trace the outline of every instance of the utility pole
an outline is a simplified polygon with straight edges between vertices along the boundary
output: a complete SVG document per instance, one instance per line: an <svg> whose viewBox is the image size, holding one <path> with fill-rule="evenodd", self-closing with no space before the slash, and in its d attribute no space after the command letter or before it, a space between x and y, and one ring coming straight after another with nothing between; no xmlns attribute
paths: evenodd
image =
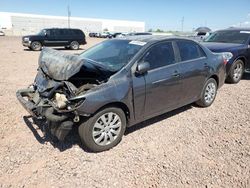
<svg viewBox="0 0 250 188"><path fill-rule="evenodd" d="M184 24L184 17L183 15L181 22L181 30L183 34Z"/></svg>
<svg viewBox="0 0 250 188"><path fill-rule="evenodd" d="M68 16L68 28L70 28L70 18L71 14L70 7L68 4L67 8Z"/></svg>

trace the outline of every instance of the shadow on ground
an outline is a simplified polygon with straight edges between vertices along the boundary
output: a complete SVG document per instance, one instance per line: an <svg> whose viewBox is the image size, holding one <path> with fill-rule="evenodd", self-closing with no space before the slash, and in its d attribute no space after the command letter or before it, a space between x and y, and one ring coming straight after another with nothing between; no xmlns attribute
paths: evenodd
<svg viewBox="0 0 250 188"><path fill-rule="evenodd" d="M76 52L82 50L86 50L84 48L80 48L77 50L66 49L63 47L55 47L51 49L62 51L75 51ZM38 51L34 51L28 48L24 48L23 51L36 52Z"/></svg>
<svg viewBox="0 0 250 188"><path fill-rule="evenodd" d="M140 123L126 129L125 134L126 135L127 135L134 132L147 127L153 124L164 120L169 118L170 117L177 115L185 111L191 109L194 105L196 108L196 105L192 104L190 104L172 111L169 112L155 117Z"/></svg>
<svg viewBox="0 0 250 188"><path fill-rule="evenodd" d="M250 80L250 73L245 73L242 78L244 80Z"/></svg>
<svg viewBox="0 0 250 188"><path fill-rule="evenodd" d="M68 149L72 148L72 146L77 144L81 146L86 152L87 150L88 149L81 145L80 137L78 135L78 126L74 126L74 127L67 136L63 142L62 141L58 141L48 130L47 126L48 126L46 122L39 120L36 119L31 116L24 116L23 119L28 128L31 130L36 139L39 143L44 144L47 142L51 143L52 146L58 149L62 152Z"/></svg>
<svg viewBox="0 0 250 188"><path fill-rule="evenodd" d="M82 149L87 152L90 152L85 146L81 144L81 142L80 138L78 134L78 126L74 126L74 127L71 132L67 136L63 142L58 141L53 135L51 135L47 129L47 125L46 122L39 120L36 119L31 116L24 116L23 119L28 128L31 130L36 139L39 143L44 144L47 142L51 143L52 146L58 149L62 152L68 149L72 148L72 146L77 144L77 145L81 146ZM153 124L159 122L168 118L176 115L192 108L192 105L188 105L173 111L164 114L150 119L143 122L135 125L126 129L125 135L127 135L134 132L144 128ZM41 132L43 133L38 133Z"/></svg>

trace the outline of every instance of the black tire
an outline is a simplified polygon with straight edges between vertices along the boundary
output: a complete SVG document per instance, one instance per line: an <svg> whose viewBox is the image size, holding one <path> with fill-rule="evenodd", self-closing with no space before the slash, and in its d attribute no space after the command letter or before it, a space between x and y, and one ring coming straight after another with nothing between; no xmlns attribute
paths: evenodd
<svg viewBox="0 0 250 188"><path fill-rule="evenodd" d="M70 49L70 46L66 46L64 47L66 50Z"/></svg>
<svg viewBox="0 0 250 188"><path fill-rule="evenodd" d="M226 82L234 84L238 83L241 79L244 73L244 62L241 60L236 60L231 67L231 68L229 72L228 76L226 80ZM237 70L238 68L238 72Z"/></svg>
<svg viewBox="0 0 250 188"><path fill-rule="evenodd" d="M214 101L216 97L218 85L215 79L213 78L209 78L206 82L203 88L202 95L201 93L201 97L197 102L196 100L196 104L202 107L209 107ZM211 96L209 99L208 94L208 89L214 87L214 92L211 92ZM210 99L212 100L207 100ZM210 92L209 93L210 95Z"/></svg>
<svg viewBox="0 0 250 188"><path fill-rule="evenodd" d="M89 118L79 126L78 132L82 142L90 151L97 152L108 150L117 145L121 140L126 128L126 118L124 113L122 109L114 107L109 107L102 110L101 110L91 117ZM100 131L96 131L96 132L100 132L96 137L93 135L96 129L95 125L98 121L99 126L100 125L99 121L103 122L100 118L106 115L107 117L108 113L112 113L119 116L119 118L121 119L117 120L121 122L121 127L115 130L118 130L118 134L114 138L112 133L109 132L115 140L111 141L111 137L105 135L109 134L104 130L100 129ZM105 137L109 137L105 140L107 140L108 138L110 143L103 145L98 144L94 139L98 140L101 136L102 137L102 139L99 139L104 141ZM104 139L102 136L105 134ZM102 125L103 127L106 125Z"/></svg>
<svg viewBox="0 0 250 188"><path fill-rule="evenodd" d="M41 42L37 41L33 41L31 44L30 48L34 51L40 51L42 47L42 46Z"/></svg>
<svg viewBox="0 0 250 188"><path fill-rule="evenodd" d="M76 41L72 41L70 44L70 49L73 50L78 50L79 48L79 43Z"/></svg>

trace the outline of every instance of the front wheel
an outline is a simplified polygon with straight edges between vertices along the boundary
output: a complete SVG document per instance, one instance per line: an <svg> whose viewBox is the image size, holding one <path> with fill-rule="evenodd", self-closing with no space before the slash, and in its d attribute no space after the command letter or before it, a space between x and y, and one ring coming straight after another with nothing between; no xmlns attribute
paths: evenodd
<svg viewBox="0 0 250 188"><path fill-rule="evenodd" d="M217 86L218 88L216 80L212 78L211 78L207 80L204 86L201 97L196 103L198 105L202 107L207 107L211 105L214 101L217 93Z"/></svg>
<svg viewBox="0 0 250 188"><path fill-rule="evenodd" d="M31 43L31 47L30 48L35 51L40 51L42 47L41 43L37 41L35 41Z"/></svg>
<svg viewBox="0 0 250 188"><path fill-rule="evenodd" d="M120 142L125 131L126 125L126 118L124 113L122 109L114 107L110 107L102 110L98 112L93 116L88 119L83 123L79 126L79 133L82 143L90 150L95 152L99 152L104 151L110 149L115 146Z"/></svg>
<svg viewBox="0 0 250 188"><path fill-rule="evenodd" d="M244 62L242 60L238 60L234 62L229 72L229 74L226 80L227 82L236 84L237 83L240 81L243 75L244 71Z"/></svg>

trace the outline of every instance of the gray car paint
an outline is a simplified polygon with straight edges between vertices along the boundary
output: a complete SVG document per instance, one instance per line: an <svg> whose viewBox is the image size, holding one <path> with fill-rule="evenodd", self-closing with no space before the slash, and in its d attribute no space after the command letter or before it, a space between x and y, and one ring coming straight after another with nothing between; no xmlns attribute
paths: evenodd
<svg viewBox="0 0 250 188"><path fill-rule="evenodd" d="M160 68L160 69L150 71L144 75L136 76L136 68L139 61L151 46L164 41L186 40L188 39L159 37L151 36L153 37L130 37L127 39L143 41L147 43L143 47L127 65L114 75L105 83L94 88L82 96L85 100L81 106L77 110L80 115L93 114L107 105L119 105L128 110L129 115L128 122L128 127L141 121L152 117L175 109L198 100L201 96L202 90L207 79L213 76L217 79L219 83L218 88L223 85L225 78L225 68L222 57L213 53L203 46L197 43L204 51L207 57L201 58L186 62L179 62L176 64ZM171 77L177 69L181 77ZM197 66L190 66L193 64Z"/></svg>

